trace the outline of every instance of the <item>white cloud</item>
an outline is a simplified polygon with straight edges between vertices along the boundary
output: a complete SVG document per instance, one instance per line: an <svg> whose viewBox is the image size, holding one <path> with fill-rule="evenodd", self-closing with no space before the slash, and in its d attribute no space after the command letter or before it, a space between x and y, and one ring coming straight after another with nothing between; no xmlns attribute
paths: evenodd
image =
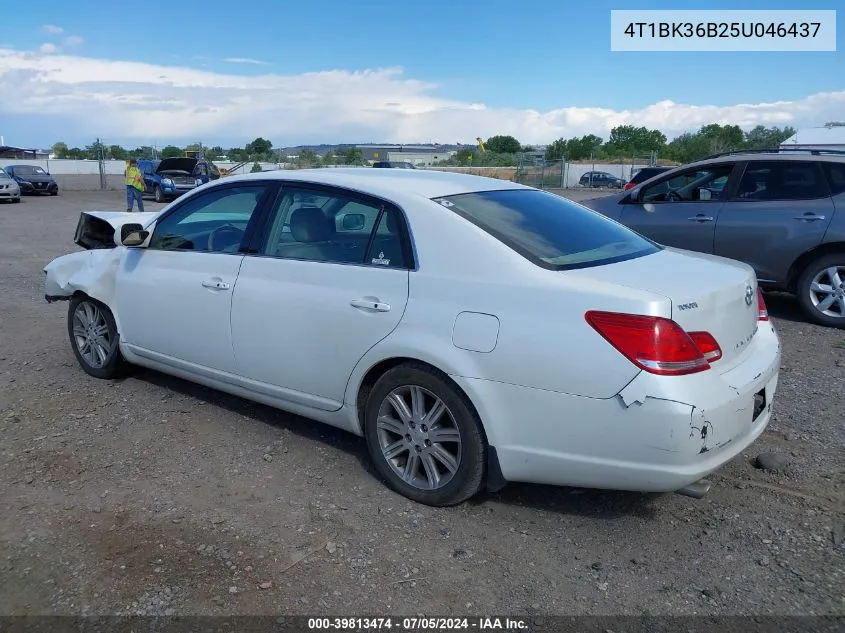
<svg viewBox="0 0 845 633"><path fill-rule="evenodd" d="M223 59L224 62L233 63L243 64L262 65L267 65L270 63L265 61L249 58L233 57Z"/></svg>
<svg viewBox="0 0 845 633"><path fill-rule="evenodd" d="M667 99L637 110L617 110L578 103L547 111L497 108L435 96L435 85L408 78L397 67L357 71L333 70L295 75L266 73L255 76L219 73L188 67L100 59L66 54L48 54L56 51L46 45L40 53L0 48L0 118L8 119L38 111L44 118L43 133L83 138L100 135L126 142L196 140L243 143L257 136L269 137L279 144L370 141L414 142L427 140L472 142L475 137L510 133L526 143L546 143L556 138L591 133L607 136L610 128L623 123L662 129L670 137L710 122L734 123L747 128L756 124L812 126L840 118L845 105L845 91L818 93L798 100L726 106L678 104Z"/></svg>
<svg viewBox="0 0 845 633"><path fill-rule="evenodd" d="M44 24L46 25L42 25L41 29L44 33L52 35L56 35L60 34L64 32L63 28L58 26L49 24Z"/></svg>
<svg viewBox="0 0 845 633"><path fill-rule="evenodd" d="M42 53L46 55L54 54L59 51L58 47L54 44L48 42L41 45L38 50Z"/></svg>
<svg viewBox="0 0 845 633"><path fill-rule="evenodd" d="M84 42L84 38L80 36L72 35L65 38L64 43L67 46L72 47L81 46Z"/></svg>

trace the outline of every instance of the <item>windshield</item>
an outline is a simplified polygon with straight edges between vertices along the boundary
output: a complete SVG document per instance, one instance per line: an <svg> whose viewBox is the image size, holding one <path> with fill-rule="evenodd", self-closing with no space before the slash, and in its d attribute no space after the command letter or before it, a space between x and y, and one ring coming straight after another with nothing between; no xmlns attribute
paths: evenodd
<svg viewBox="0 0 845 633"><path fill-rule="evenodd" d="M20 176L26 175L41 174L46 174L45 170L39 166L15 166L14 169L15 173Z"/></svg>
<svg viewBox="0 0 845 633"><path fill-rule="evenodd" d="M534 263L548 269L561 270L602 265L639 257L659 251L660 247L627 228L595 212L557 195L530 189L481 192L443 197L435 200L483 229Z"/></svg>

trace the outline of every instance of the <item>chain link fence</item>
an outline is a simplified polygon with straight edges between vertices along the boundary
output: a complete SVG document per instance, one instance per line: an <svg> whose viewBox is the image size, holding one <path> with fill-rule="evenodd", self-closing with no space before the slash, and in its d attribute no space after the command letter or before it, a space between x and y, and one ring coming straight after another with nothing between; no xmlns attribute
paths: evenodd
<svg viewBox="0 0 845 633"><path fill-rule="evenodd" d="M657 164L659 159L655 153L608 159L591 159L575 161L564 159L548 161L534 153L527 153L518 155L518 165L513 179L517 182L541 189L567 189L579 187L592 188L620 188L633 177L639 169Z"/></svg>

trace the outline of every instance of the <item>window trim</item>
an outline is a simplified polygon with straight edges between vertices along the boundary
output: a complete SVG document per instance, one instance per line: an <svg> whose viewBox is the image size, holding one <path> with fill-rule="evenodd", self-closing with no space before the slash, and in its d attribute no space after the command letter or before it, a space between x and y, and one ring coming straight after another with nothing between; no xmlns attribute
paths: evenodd
<svg viewBox="0 0 845 633"><path fill-rule="evenodd" d="M688 173L692 173L708 169L712 169L727 165L731 166L731 170L728 175L728 179L719 196L715 199L703 200L658 201L632 200L630 194L627 199L629 204L643 205L647 204L654 205L677 204L706 204L721 203L727 201L733 195L732 184L735 180L739 162L728 162L723 162L701 165L677 171L666 172L663 178L649 185L648 190L672 179L683 176ZM637 185L639 188L638 199L645 195L646 187L641 185L651 179L649 179Z"/></svg>
<svg viewBox="0 0 845 633"><path fill-rule="evenodd" d="M483 190L440 196L430 199L435 203L452 212L459 217L475 226L530 262L541 268L557 272L572 270L578 270L613 264L640 258L653 254L644 249L630 254L587 262L582 262L571 264L551 264L538 257L511 239L485 226L472 216L456 209L455 206L442 205L440 201L463 196L516 191L523 191L520 189L496 189L492 190ZM665 250L664 246L639 233L630 227L568 199L563 198L565 202L584 208L587 212L591 213L634 234L655 248L655 253ZM545 191L534 189L544 195L560 197Z"/></svg>
<svg viewBox="0 0 845 633"><path fill-rule="evenodd" d="M349 188L303 180L279 180L278 188L271 202L265 205L260 227L256 226L245 252L247 256L275 259L285 261L303 261L320 264L358 266L377 269L418 271L418 258L406 213L400 206L391 200ZM264 254L260 249L268 237L275 218L274 212L289 189L304 189L319 195L330 197L341 197L380 209L367 242L367 253L369 251L383 214L389 210L393 211L397 220L400 243L405 264L403 267L385 267L362 261L361 263L323 261L290 258Z"/></svg>
<svg viewBox="0 0 845 633"><path fill-rule="evenodd" d="M189 204L207 195L224 190L248 187L263 186L265 189L247 224L244 236L237 251L233 252L223 252L203 250L199 251L174 249L170 250L148 246L146 250L152 250L158 252L168 252L229 255L242 256L247 253L247 249L252 240L258 224L266 213L268 200L275 197L275 189L279 186L276 180L246 180L216 184L200 193L188 195L180 199L152 221L145 229L152 225L153 229L150 240L152 244L152 238L162 222Z"/></svg>
<svg viewBox="0 0 845 633"><path fill-rule="evenodd" d="M732 190L729 197L724 201L734 203L762 203L785 202L805 202L829 199L832 197L831 189L824 171L821 165L821 161L815 160L748 160L743 162L742 169L736 180L736 185ZM819 179L825 192L822 196L810 198L792 198L750 199L737 197L737 192L746 172L753 163L773 163L798 164L809 164L815 167Z"/></svg>

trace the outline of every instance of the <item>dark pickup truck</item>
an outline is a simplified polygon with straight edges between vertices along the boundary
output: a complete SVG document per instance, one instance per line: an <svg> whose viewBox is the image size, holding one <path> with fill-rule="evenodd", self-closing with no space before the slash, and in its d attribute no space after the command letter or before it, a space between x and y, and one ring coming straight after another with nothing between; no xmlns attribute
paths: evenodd
<svg viewBox="0 0 845 633"><path fill-rule="evenodd" d="M188 191L211 180L217 180L220 176L220 171L211 161L189 157L176 157L159 160L138 159L138 166L143 175L145 187L144 194L153 196L156 202L165 202L171 200Z"/></svg>

